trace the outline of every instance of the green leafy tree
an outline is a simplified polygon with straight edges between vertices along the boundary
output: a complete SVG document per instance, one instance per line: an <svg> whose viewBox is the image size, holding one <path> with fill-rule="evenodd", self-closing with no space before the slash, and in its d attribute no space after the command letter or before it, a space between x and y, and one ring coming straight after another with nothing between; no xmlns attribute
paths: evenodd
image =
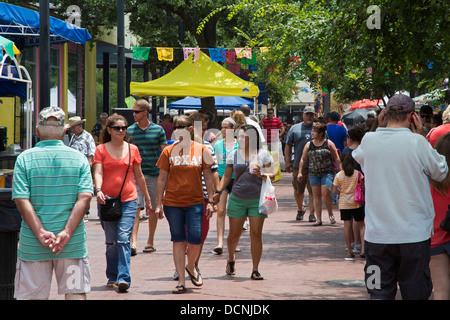
<svg viewBox="0 0 450 320"><path fill-rule="evenodd" d="M434 1L379 0L376 7L369 8L373 4L367 0L351 1L323 0L295 1L244 0L238 5L222 7L211 13L205 20L213 16L218 12L227 11L229 20L242 13L253 13L252 27L261 31L250 39L249 45L263 45L271 48L264 59L277 68L270 75L272 81L283 81L286 77L291 76L308 81L318 87L336 89L336 96L342 101L356 100L363 98L380 98L393 95L397 90L431 90L439 87L450 69L448 56L449 40L449 14L447 1Z"/></svg>

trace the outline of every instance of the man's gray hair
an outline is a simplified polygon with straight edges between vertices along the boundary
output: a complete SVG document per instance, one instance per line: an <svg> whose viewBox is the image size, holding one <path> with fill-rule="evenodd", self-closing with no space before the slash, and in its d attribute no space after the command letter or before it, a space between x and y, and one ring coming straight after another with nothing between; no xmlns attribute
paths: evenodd
<svg viewBox="0 0 450 320"><path fill-rule="evenodd" d="M63 137L65 128L63 127L65 126L49 126L38 124L38 126L39 136L41 140L61 140Z"/></svg>

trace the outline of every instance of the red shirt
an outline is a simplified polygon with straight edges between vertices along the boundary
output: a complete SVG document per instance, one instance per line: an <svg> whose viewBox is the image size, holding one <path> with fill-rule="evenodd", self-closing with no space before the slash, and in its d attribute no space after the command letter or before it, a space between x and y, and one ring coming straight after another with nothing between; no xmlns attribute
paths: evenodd
<svg viewBox="0 0 450 320"><path fill-rule="evenodd" d="M164 122L160 122L159 125L164 129L166 137L166 140L172 140L172 134L174 130L173 125L173 123Z"/></svg>
<svg viewBox="0 0 450 320"><path fill-rule="evenodd" d="M264 118L262 125L263 129L265 129L267 143L270 143L279 137L279 129L283 128L283 124L282 123L278 118L274 117L271 121L269 118ZM271 131L274 130L273 132Z"/></svg>
<svg viewBox="0 0 450 320"><path fill-rule="evenodd" d="M447 123L431 129L427 135L426 137L427 139L430 143L433 149L438 139L443 135L450 132L450 123Z"/></svg>
<svg viewBox="0 0 450 320"><path fill-rule="evenodd" d="M444 196L440 194L431 187L431 195L432 195L435 212L434 225L434 233L431 237L431 248L436 247L450 241L450 233L445 231L440 228L441 221L445 218L448 208L448 204L450 204L450 191Z"/></svg>

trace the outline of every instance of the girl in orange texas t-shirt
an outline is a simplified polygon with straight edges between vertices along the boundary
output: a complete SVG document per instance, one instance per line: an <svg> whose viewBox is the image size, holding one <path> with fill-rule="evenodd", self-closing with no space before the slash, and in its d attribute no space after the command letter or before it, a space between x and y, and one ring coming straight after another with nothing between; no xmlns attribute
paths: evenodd
<svg viewBox="0 0 450 320"><path fill-rule="evenodd" d="M174 118L174 135L178 141L164 149L156 165L160 168L160 172L157 184L156 214L160 216L164 212L169 222L175 267L178 275L178 284L173 293L186 293L185 282L185 256L187 247L187 263L186 270L190 276L192 283L196 286L201 286L204 282L195 268L195 263L201 247L202 223L204 217L209 219L214 211L212 200L207 205L205 215L204 211L202 181L202 172L204 176L209 199L213 199L213 184L211 166L215 163L213 158L205 145L194 141L194 129L192 120L188 116L183 115Z"/></svg>

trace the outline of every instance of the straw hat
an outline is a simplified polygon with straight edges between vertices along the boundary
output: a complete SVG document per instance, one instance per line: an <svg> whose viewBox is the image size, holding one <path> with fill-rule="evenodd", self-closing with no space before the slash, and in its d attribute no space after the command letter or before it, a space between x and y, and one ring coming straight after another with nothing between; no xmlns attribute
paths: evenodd
<svg viewBox="0 0 450 320"><path fill-rule="evenodd" d="M68 119L68 123L66 125L67 128L69 128L80 124L85 122L86 120L87 119L82 119L78 116L76 116Z"/></svg>

